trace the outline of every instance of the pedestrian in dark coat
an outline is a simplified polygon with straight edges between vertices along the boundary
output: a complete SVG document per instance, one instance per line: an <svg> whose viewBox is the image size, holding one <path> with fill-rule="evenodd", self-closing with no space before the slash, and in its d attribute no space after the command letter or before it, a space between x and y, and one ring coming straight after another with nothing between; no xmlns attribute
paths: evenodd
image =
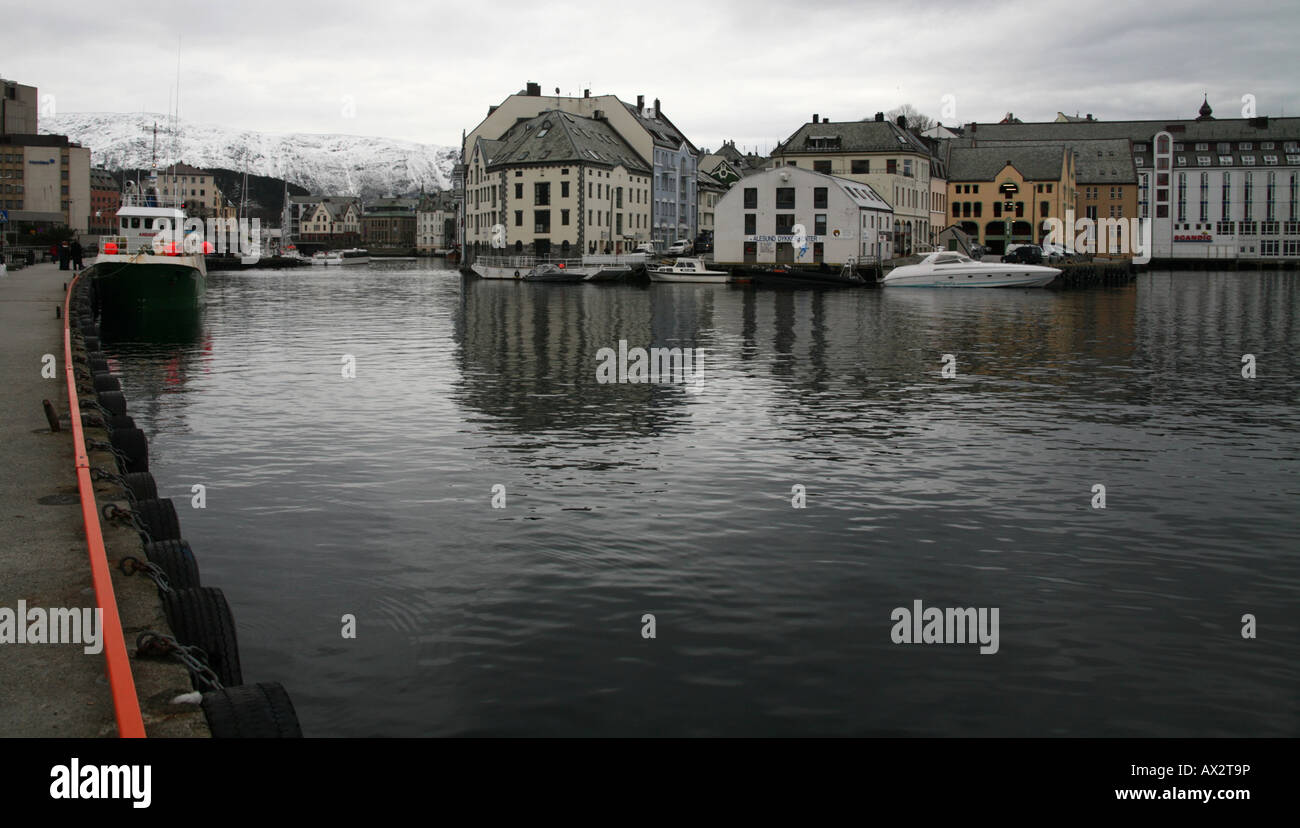
<svg viewBox="0 0 1300 828"><path fill-rule="evenodd" d="M60 270L69 270L69 266L71 253L68 242L65 241L60 244L58 252L59 254L59 264Z"/></svg>
<svg viewBox="0 0 1300 828"><path fill-rule="evenodd" d="M74 239L70 247L70 254L73 266L78 271L83 268L83 260L84 250L79 241Z"/></svg>

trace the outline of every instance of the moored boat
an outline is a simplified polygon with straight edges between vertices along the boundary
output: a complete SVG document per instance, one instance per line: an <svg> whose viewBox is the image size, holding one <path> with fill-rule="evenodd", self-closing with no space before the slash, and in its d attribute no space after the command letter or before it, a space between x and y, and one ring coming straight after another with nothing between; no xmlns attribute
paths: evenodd
<svg viewBox="0 0 1300 828"><path fill-rule="evenodd" d="M724 283L730 280L731 274L726 271L716 271L707 269L702 260L695 258L679 258L670 265L663 265L646 268L651 281L664 282Z"/></svg>
<svg viewBox="0 0 1300 828"><path fill-rule="evenodd" d="M118 224L117 235L101 237L99 253L88 269L88 275L93 279L101 309L122 312L180 312L197 310L204 300L207 273L200 233L188 239L183 236L186 216L180 199L158 194L155 175L144 192L132 186L122 195L122 207L117 211Z"/></svg>
<svg viewBox="0 0 1300 828"><path fill-rule="evenodd" d="M942 251L929 254L916 264L897 267L884 276L879 283L887 287L1039 287L1047 285L1061 273L1061 269L1042 266L997 262L978 262L957 252Z"/></svg>
<svg viewBox="0 0 1300 828"><path fill-rule="evenodd" d="M370 260L368 251L364 249L353 248L343 250L325 251L315 254L312 258L312 265L336 266L369 264Z"/></svg>

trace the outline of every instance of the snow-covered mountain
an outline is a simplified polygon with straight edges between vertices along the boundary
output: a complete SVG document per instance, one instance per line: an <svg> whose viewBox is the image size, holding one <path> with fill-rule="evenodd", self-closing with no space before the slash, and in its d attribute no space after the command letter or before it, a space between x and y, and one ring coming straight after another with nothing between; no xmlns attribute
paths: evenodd
<svg viewBox="0 0 1300 828"><path fill-rule="evenodd" d="M368 198L450 188L450 176L459 152L455 148L366 136L297 133L275 134L181 121L177 139L170 134L168 116L144 113L65 113L40 119L41 133L64 134L92 150L92 164L113 169L148 168L151 162L154 124L158 124L158 166L179 161L198 167L243 171L246 159L248 173L283 179L307 188L314 194L347 194Z"/></svg>

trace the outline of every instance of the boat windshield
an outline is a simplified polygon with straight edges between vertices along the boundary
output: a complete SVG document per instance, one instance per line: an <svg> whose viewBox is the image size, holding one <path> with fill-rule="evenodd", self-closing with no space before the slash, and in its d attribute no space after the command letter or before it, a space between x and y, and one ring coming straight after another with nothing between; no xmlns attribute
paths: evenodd
<svg viewBox="0 0 1300 828"><path fill-rule="evenodd" d="M942 254L936 254L931 264L938 265L947 265L973 263L973 260L966 256L958 253L944 253Z"/></svg>

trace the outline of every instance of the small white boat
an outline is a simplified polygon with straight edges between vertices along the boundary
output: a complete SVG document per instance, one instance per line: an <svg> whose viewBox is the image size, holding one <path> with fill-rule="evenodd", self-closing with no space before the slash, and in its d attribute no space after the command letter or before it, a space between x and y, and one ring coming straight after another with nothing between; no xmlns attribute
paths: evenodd
<svg viewBox="0 0 1300 828"><path fill-rule="evenodd" d="M650 280L658 282L687 282L710 283L724 283L730 280L731 276L729 272L709 270L705 267L703 261L697 258L679 258L671 265L652 267L647 269Z"/></svg>
<svg viewBox="0 0 1300 828"><path fill-rule="evenodd" d="M312 257L312 264L328 266L363 265L368 264L370 260L368 250L353 248L344 250L319 252Z"/></svg>
<svg viewBox="0 0 1300 828"><path fill-rule="evenodd" d="M1023 264L978 262L960 253L942 251L929 254L918 264L901 266L893 269L879 282L883 287L1041 287L1050 283L1062 271L1057 268Z"/></svg>

